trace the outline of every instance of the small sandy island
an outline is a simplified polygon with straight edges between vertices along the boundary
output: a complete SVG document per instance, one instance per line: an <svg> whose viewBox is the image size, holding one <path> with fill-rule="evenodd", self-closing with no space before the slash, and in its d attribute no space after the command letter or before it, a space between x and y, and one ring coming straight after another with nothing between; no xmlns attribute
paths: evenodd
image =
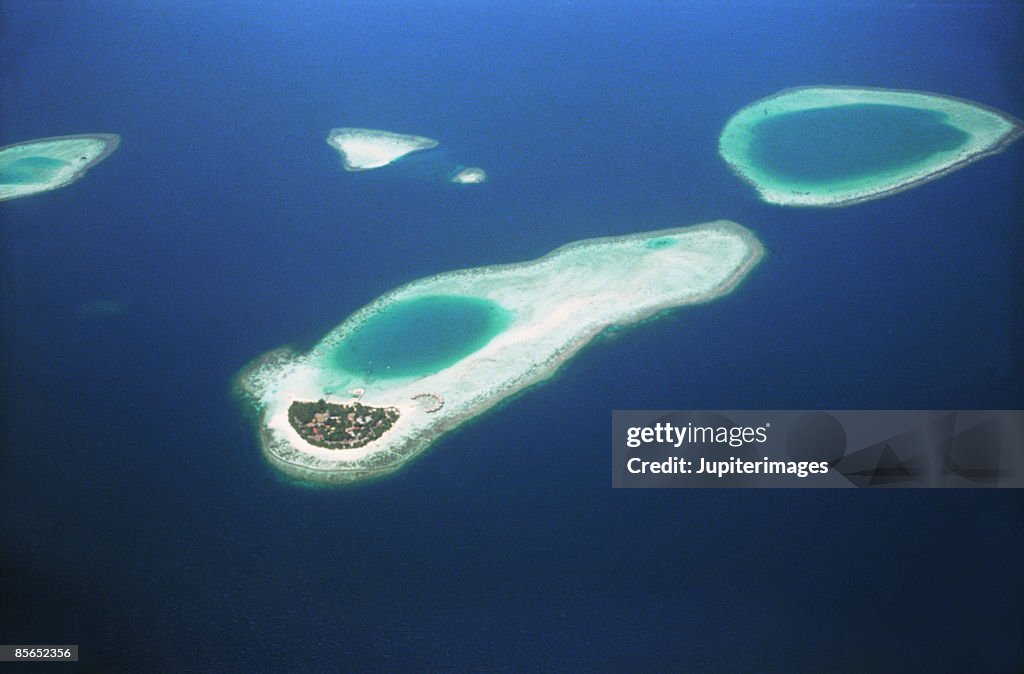
<svg viewBox="0 0 1024 674"><path fill-rule="evenodd" d="M918 186L1005 149L1024 133L1022 122L1009 114L978 103L928 92L835 86L792 88L746 106L727 121L719 140L719 152L735 173L754 187L764 201L778 205L840 207L883 197Z"/></svg>
<svg viewBox="0 0 1024 674"><path fill-rule="evenodd" d="M546 379L589 342L608 328L636 323L671 308L710 301L731 292L762 257L762 246L749 230L726 220L696 226L575 242L531 262L455 271L417 280L384 295L349 317L305 354L283 349L267 353L238 374L235 392L255 410L264 454L271 464L295 478L322 483L352 482L394 471L431 445L437 438L517 392ZM395 315L402 305L439 297L470 298L491 303L509 315L499 331L456 361L431 372L393 377L358 374L338 365L347 341L383 314Z"/></svg>
<svg viewBox="0 0 1024 674"><path fill-rule="evenodd" d="M381 168L394 164L410 154L427 150L433 150L439 146L439 142L430 138L375 129L353 128L334 128L329 132L327 143L339 152L346 170L355 172ZM486 171L478 167L467 167L445 159L446 153L441 153L439 157L430 158L450 183L461 185L483 184L487 179ZM417 160L427 160L426 155L417 155Z"/></svg>
<svg viewBox="0 0 1024 674"><path fill-rule="evenodd" d="M487 175L484 169L476 167L467 167L456 172L450 179L451 182L457 184L479 184L486 181Z"/></svg>
<svg viewBox="0 0 1024 674"><path fill-rule="evenodd" d="M79 179L92 167L104 159L117 149L121 138L115 134L88 134L46 138L22 142L0 148L0 200L19 198L64 187Z"/></svg>
<svg viewBox="0 0 1024 674"><path fill-rule="evenodd" d="M327 142L341 154L345 169L349 171L362 171L386 166L413 152L434 148L438 145L438 141L421 136L402 134L382 130L355 128L334 128L329 133Z"/></svg>

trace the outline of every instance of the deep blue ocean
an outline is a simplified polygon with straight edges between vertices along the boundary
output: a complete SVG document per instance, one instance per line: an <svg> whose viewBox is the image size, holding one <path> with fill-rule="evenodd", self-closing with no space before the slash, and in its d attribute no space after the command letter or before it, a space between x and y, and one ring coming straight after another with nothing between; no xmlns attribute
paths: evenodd
<svg viewBox="0 0 1024 674"><path fill-rule="evenodd" d="M764 204L717 156L718 133L734 111L787 87L832 84L915 89L962 97L1024 117L1024 5L1014 2L367 2L0 0L0 143L101 131L123 136L119 150L70 187L0 204L0 412L0 644L80 644L81 671L356 671L1017 672L1024 662L1024 494L1013 490L612 490L610 431L613 409L1024 409L1024 143L908 192L845 209L790 209ZM532 259L570 241L723 219L747 225L770 251L735 294L599 339L550 380L454 432L398 474L351 488L316 489L293 484L265 463L247 410L232 397L232 379L249 361L278 346L306 348L374 297L415 278L453 269ZM437 138L453 159L488 170L485 185L456 187L390 172L346 173L325 135L340 126L379 128Z"/></svg>

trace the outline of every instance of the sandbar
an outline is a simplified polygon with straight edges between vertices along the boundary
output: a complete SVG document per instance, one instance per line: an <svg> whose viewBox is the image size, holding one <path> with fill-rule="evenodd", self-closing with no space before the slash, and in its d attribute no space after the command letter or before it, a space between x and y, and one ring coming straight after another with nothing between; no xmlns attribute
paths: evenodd
<svg viewBox="0 0 1024 674"><path fill-rule="evenodd" d="M483 168L475 167L469 167L460 170L451 177L450 182L457 184L479 184L487 181L487 175Z"/></svg>
<svg viewBox="0 0 1024 674"><path fill-rule="evenodd" d="M752 185L764 201L785 206L841 207L887 196L912 188L1004 150L1024 133L1023 122L1009 114L978 103L944 95L917 91L837 86L815 86L788 89L744 107L727 121L719 140L719 152L737 175ZM935 141L937 146L916 156L911 153L904 163L891 164L891 152L881 151L878 171L851 171L850 175L821 178L788 175L762 161L764 136L770 125L804 116L815 121L814 128L808 128L807 138L835 138L836 146L854 150L853 155L863 149L853 134L866 132L869 141L881 148L898 149L907 142L905 134L895 133L889 142L885 128L865 129L844 128L842 123L828 124L828 115L834 113L836 121L853 109L873 111L911 112L956 142ZM821 167L842 167L850 157L823 145L820 154ZM814 149L801 148L810 157Z"/></svg>
<svg viewBox="0 0 1024 674"><path fill-rule="evenodd" d="M602 332L648 319L672 308L711 301L731 292L762 257L762 246L752 232L733 222L717 221L694 226L573 242L534 261L453 271L416 280L387 293L351 315L307 352L277 349L253 361L236 378L236 394L255 411L263 453L272 465L295 479L321 483L346 483L374 477L396 470L429 447L439 437L526 388L548 379L568 360ZM412 376L374 377L341 369L335 355L346 340L380 312L399 303L437 296L473 297L495 303L511 314L507 326L476 350L434 372ZM304 440L289 421L288 411L292 404L322 400L338 406L356 401L376 409L397 409L397 420L378 438L348 450L317 447Z"/></svg>
<svg viewBox="0 0 1024 674"><path fill-rule="evenodd" d="M79 179L92 167L104 159L117 149L121 138L115 134L86 134L44 138L17 143L0 148L0 200L19 198L64 187Z"/></svg>
<svg viewBox="0 0 1024 674"><path fill-rule="evenodd" d="M438 141L425 137L374 129L352 128L334 128L329 132L327 143L333 147L341 154L346 171L362 171L386 166L413 152L433 148L438 145Z"/></svg>

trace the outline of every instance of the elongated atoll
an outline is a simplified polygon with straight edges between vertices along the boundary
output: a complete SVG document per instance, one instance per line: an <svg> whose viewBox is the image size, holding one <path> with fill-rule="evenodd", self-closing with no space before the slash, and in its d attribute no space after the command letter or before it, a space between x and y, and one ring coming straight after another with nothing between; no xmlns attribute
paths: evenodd
<svg viewBox="0 0 1024 674"><path fill-rule="evenodd" d="M64 187L79 179L92 167L104 159L117 149L121 138L115 134L88 134L45 138L17 143L0 148L0 201L23 197Z"/></svg>
<svg viewBox="0 0 1024 674"><path fill-rule="evenodd" d="M525 388L549 378L564 363L605 329L636 323L671 308L709 301L731 292L762 257L762 246L750 230L726 220L689 227L575 242L534 261L449 272L414 281L388 293L356 312L305 354L279 349L252 362L237 378L236 391L257 413L262 449L270 463L290 476L314 482L352 482L394 471L432 444L437 438ZM473 326L433 326L423 319L437 307L448 307L445 317L464 316ZM394 410L380 420L339 406L350 405L357 390L358 403L371 410ZM289 417L289 409L320 411L322 418ZM405 316L416 326L396 325ZM316 446L302 437L297 429L323 446ZM433 344L432 340L449 340L452 344Z"/></svg>
<svg viewBox="0 0 1024 674"><path fill-rule="evenodd" d="M1024 124L1013 116L977 103L928 92L835 86L816 86L788 89L746 106L727 121L719 140L719 152L735 173L752 185L765 202L790 206L846 206L891 195L917 186L1004 150L1024 133Z"/></svg>
<svg viewBox="0 0 1024 674"><path fill-rule="evenodd" d="M411 153L436 147L439 141L424 137L373 129L351 128L332 128L326 141L341 154L345 169L349 171L362 171L386 166Z"/></svg>

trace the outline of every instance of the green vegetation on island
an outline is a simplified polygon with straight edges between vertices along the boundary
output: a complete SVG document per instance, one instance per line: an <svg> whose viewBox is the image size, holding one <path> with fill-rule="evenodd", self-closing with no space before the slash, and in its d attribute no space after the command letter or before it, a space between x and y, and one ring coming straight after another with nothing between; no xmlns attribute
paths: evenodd
<svg viewBox="0 0 1024 674"><path fill-rule="evenodd" d="M391 407L375 407L356 402L344 404L327 403L323 398L315 402L296 401L291 404L288 414L289 422L302 438L313 445L329 449L349 449L361 447L379 438L390 429L399 416L398 408Z"/></svg>

